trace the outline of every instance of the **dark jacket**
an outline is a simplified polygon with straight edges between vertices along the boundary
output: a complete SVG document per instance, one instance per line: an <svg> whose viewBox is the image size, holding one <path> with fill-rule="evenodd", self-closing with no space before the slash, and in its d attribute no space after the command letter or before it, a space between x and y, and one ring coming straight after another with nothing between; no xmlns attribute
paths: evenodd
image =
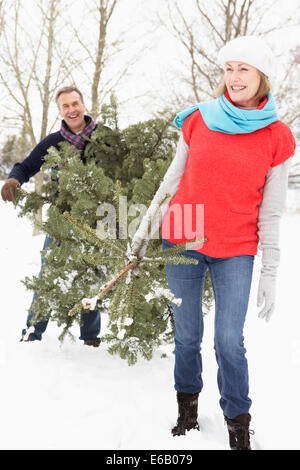
<svg viewBox="0 0 300 470"><path fill-rule="evenodd" d="M18 180L21 185L26 182L37 173L39 172L41 167L44 162L44 157L47 153L47 150L52 146L58 148L58 144L65 140L62 136L59 131L50 134L38 143L26 158L21 162L16 163L9 174L7 178L14 178Z"/></svg>

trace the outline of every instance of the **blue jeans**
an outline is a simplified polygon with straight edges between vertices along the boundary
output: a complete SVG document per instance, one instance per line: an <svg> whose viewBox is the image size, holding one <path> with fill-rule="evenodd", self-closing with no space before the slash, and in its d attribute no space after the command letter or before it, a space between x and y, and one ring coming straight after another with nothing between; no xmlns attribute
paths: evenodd
<svg viewBox="0 0 300 470"><path fill-rule="evenodd" d="M100 312L96 310L81 314L81 321L82 325L80 328L80 335L79 339L86 341L87 340L93 340L98 339L98 334L100 333L101 325L101 319ZM31 323L34 318L35 313L31 310L28 315L26 325L27 323L27 328L34 326L34 331L30 333L30 337L35 340L42 340L42 335L45 331L49 322L49 318L38 322L33 324ZM43 250L46 250L49 246L52 243L53 239L47 235L43 246ZM23 329L22 332L22 336L26 336L27 329ZM36 299L37 294L35 291L32 302ZM42 267L38 276L41 278L42 274ZM43 265L45 260L42 257L41 264Z"/></svg>
<svg viewBox="0 0 300 470"><path fill-rule="evenodd" d="M208 256L194 250L188 250L181 253L186 257L198 260L198 265L166 265L166 272L169 288L176 297L183 299L180 307L172 304L175 320L175 390L192 394L202 391L202 371L201 344L203 335L202 294L207 268L209 269L215 300L215 328L214 345L218 369L217 380L221 398L220 405L225 416L231 419L248 412L252 403L249 397L248 366L245 354L243 330L248 304L253 270L254 256L247 255L225 258L216 258ZM163 249L170 248L175 245L163 239Z"/></svg>

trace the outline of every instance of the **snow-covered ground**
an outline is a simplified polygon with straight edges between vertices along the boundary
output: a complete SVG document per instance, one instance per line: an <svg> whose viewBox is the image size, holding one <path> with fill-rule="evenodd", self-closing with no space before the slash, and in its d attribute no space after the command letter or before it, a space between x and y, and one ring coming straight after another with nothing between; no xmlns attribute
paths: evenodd
<svg viewBox="0 0 300 470"><path fill-rule="evenodd" d="M59 331L54 323L49 324L42 342L24 343L19 342L21 330L24 326L32 295L19 281L27 275L37 274L40 268L40 251L44 237L32 237L32 229L28 220L18 218L12 204L0 200L1 223L0 270L1 299L2 309L0 335L0 449L103 449L130 450L134 449L215 450L228 449L228 438L220 407L216 379L217 372L213 346L213 310L205 319L205 336L203 346L204 388L199 398L199 417L201 432L193 431L182 437L171 437L170 430L177 418L177 407L173 381L173 355L171 346L161 348L150 362L141 360L131 368L119 357L108 354L106 345L96 348L84 346L78 339L75 343L67 340L61 345L57 339ZM252 289L245 331L246 344L250 375L250 395L253 401L251 428L256 431L252 439L254 449L300 449L299 423L300 419L299 393L300 381L300 313L299 296L300 244L300 212L297 208L299 193L289 191L289 209L283 217L281 233L282 258L279 275L276 313L268 324L257 318L256 297L260 265L260 259L256 257ZM107 316L102 316L102 332L106 331ZM161 357L162 353L168 353L166 358ZM72 331L78 337L79 330Z"/></svg>

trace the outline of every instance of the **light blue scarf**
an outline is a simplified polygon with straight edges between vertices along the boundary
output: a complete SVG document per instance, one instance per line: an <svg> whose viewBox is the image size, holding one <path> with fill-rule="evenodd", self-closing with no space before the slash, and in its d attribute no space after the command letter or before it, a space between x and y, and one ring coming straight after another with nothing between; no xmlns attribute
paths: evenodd
<svg viewBox="0 0 300 470"><path fill-rule="evenodd" d="M181 112L175 117L174 124L180 129L188 116L199 109L207 127L212 130L228 134L239 134L250 133L263 128L274 122L279 121L275 102L272 94L270 91L267 96L268 100L264 107L261 109L249 110L241 109L235 106L226 98L224 94L217 99L210 101L196 104Z"/></svg>

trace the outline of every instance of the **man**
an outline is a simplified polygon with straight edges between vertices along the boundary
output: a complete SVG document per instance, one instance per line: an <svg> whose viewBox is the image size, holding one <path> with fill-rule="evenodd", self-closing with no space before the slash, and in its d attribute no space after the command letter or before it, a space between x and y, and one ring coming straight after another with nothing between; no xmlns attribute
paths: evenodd
<svg viewBox="0 0 300 470"><path fill-rule="evenodd" d="M59 142L66 141L70 142L78 151L83 151L88 141L84 138L90 136L97 126L90 116L85 114L86 109L84 103L82 94L75 86L61 88L56 95L56 101L60 115L62 118L61 127L58 132L52 133L45 138L35 147L24 161L15 164L6 181L1 190L1 194L4 201L13 201L16 197L16 189L40 171L41 166L44 162L44 157L51 146L58 147ZM87 345L98 347L100 343L100 339L97 335L100 333L101 319L99 311L95 310L86 315L82 315L82 322L80 339ZM48 320L38 322L32 326L31 321L34 316L34 312L30 311L27 320L27 328L22 331L22 337L21 341L33 341L42 339L42 335L47 328ZM42 249L47 249L53 240L47 235ZM37 296L35 292L33 299ZM42 266L44 261L42 258Z"/></svg>

